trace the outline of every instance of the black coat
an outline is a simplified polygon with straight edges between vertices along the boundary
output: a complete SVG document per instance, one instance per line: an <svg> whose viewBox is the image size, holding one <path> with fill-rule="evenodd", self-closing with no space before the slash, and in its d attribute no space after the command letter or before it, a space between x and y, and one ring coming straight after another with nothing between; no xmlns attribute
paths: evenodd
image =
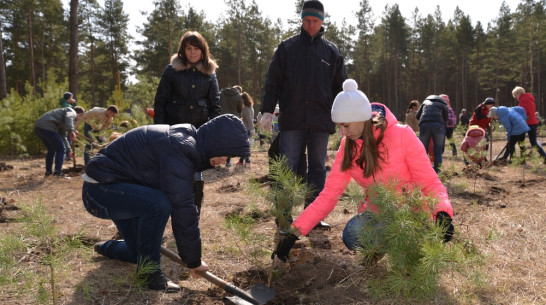
<svg viewBox="0 0 546 305"><path fill-rule="evenodd" d="M156 92L154 108L154 124L166 124L170 125L186 123L192 124L197 128L209 120L220 115L219 96L219 90L214 68L208 71L204 69L203 65L199 63L195 66L184 65L181 61L179 57L175 54L171 60L171 64L167 66L162 76Z"/></svg>
<svg viewBox="0 0 546 305"><path fill-rule="evenodd" d="M335 126L331 119L331 108L335 97L342 89L343 82L347 77L343 57L337 47L329 41L323 38L324 28L313 38L302 28L300 34L289 38L282 42L278 47L271 62L266 76L262 98L261 112L273 113L277 102L279 106L279 130L298 130L309 129L315 131L326 131L330 133L335 133Z"/></svg>
<svg viewBox="0 0 546 305"><path fill-rule="evenodd" d="M222 115L208 122L198 129L188 124L172 125L152 125L144 126L133 129L114 141L94 156L86 167L86 174L100 183L106 184L119 183L131 183L145 186L163 191L168 197L172 205L172 227L180 257L189 264L201 263L201 243L198 212L194 203L193 174L197 171L201 171L212 167L209 162L210 158L220 156L249 156L250 152L246 128L241 120L232 115Z"/></svg>
<svg viewBox="0 0 546 305"><path fill-rule="evenodd" d="M416 113L416 117L419 121L419 125L426 123L432 123L436 122L446 126L448 118L448 108L447 104L440 96L434 95L430 95L425 99Z"/></svg>

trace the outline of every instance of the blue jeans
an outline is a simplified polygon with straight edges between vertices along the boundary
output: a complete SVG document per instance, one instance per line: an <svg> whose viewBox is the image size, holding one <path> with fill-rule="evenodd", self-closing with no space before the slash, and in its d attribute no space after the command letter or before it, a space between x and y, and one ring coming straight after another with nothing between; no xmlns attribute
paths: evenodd
<svg viewBox="0 0 546 305"><path fill-rule="evenodd" d="M47 149L46 160L46 173L52 173L53 161L55 159L55 173L61 173L66 151L65 145L61 136L59 133L36 127L34 131L40 139Z"/></svg>
<svg viewBox="0 0 546 305"><path fill-rule="evenodd" d="M528 135L530 143L532 147L536 147L539 153L542 157L546 157L546 154L541 145L540 147L537 142L537 132L538 124L533 124L535 125L528 125L530 128L529 132L528 130Z"/></svg>
<svg viewBox="0 0 546 305"><path fill-rule="evenodd" d="M302 148L307 147L308 164L306 176L302 177L311 188L311 195L306 198L306 203L312 203L324 187L326 173L325 165L329 132L319 132L307 130L282 130L279 135L280 137L280 155L286 157L289 168L296 174L301 162L305 162L305 160L299 160L302 153Z"/></svg>
<svg viewBox="0 0 546 305"><path fill-rule="evenodd" d="M168 198L162 191L135 184L126 183L110 184L96 184L84 182L82 189L82 197L85 208L91 214L99 218L112 220L123 237L123 241L110 240L101 245L99 249L100 253L110 258L141 265L145 262L154 262L160 269L160 249L163 233L171 212L171 204Z"/></svg>
<svg viewBox="0 0 546 305"><path fill-rule="evenodd" d="M342 234L342 238L343 242L347 248L351 250L355 250L360 247L361 248L360 238L368 222L372 221L372 217L369 212L365 211L355 216L349 220L344 229ZM376 228L377 237L374 242L379 246L382 241L381 236L381 224L377 223L374 227Z"/></svg>
<svg viewBox="0 0 546 305"><path fill-rule="evenodd" d="M443 124L439 123L420 123L419 138L425 148L428 155L429 149L429 143L432 138L434 153L434 169L438 174L442 161L442 154L444 146L446 128Z"/></svg>

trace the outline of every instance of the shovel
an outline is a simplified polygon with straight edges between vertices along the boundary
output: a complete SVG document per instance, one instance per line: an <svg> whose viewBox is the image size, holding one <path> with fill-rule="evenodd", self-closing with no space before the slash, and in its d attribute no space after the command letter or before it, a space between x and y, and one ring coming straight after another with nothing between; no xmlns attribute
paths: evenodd
<svg viewBox="0 0 546 305"><path fill-rule="evenodd" d="M259 283L255 285L248 291L244 291L237 287L221 279L210 272L198 271L198 274L205 279L223 289L227 292L235 295L227 298L237 305L249 305L247 304L261 305L265 304L276 296L276 292L270 288L264 285ZM161 253L169 258L187 268L187 266L176 253L162 246L161 249Z"/></svg>

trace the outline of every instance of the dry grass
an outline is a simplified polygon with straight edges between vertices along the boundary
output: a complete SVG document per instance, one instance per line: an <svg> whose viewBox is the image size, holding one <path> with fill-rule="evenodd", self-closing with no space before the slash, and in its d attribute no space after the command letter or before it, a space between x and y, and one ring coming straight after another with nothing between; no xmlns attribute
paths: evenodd
<svg viewBox="0 0 546 305"><path fill-rule="evenodd" d="M472 271L464 275L449 272L442 276L441 295L426 304L546 304L546 299L546 239L545 213L546 193L546 165L535 166L536 172L531 172L533 165L527 165L526 182L522 185L520 171L513 167L493 167L479 170L474 193L474 179L463 172L462 157L451 159L447 157L444 166L453 171L453 176L446 182L455 212L456 240L466 245L469 250L474 249L484 257L483 266L477 262ZM161 261L164 271L184 287L183 292L175 295L136 289L129 279L136 268L132 265L109 260L93 253L91 243L110 238L117 232L110 221L97 219L87 213L81 203L81 181L77 175L71 179L43 179L43 160L39 158L26 160L1 160L14 166L13 170L0 172L0 197L12 199L15 206L31 203L40 197L58 230L58 235L71 236L82 230L86 248L70 252L57 273L58 304L224 304L225 293L204 280L189 279L184 269L165 259ZM204 259L216 275L247 289L257 282L266 283L271 260L266 252L256 256L253 245L259 243L264 251L273 249L274 220L269 214L269 203L245 190L250 178L258 178L267 174L266 152L254 149L251 167L220 168L205 172L205 196L201 219ZM313 231L309 237L298 242L292 254L294 260L275 273L273 288L278 292L275 304L401 304L400 300L395 298L376 301L366 292L365 279L378 275L385 266L381 261L371 269L360 266L358 256L344 248L340 236L346 222L353 216L354 204L342 201L326 220L333 225L332 231ZM1 285L0 296L3 304L34 304L38 292L36 283L30 283L28 288L23 289L25 282ZM250 239L242 240L234 229L228 229L225 219L227 215L237 214L250 217L254 208L265 213L255 219ZM30 250L15 254L20 272L27 271L40 275L46 272L46 267L40 264L40 254ZM22 214L21 210L4 210L8 222L0 223L2 234L18 234L21 224L16 221ZM170 223L165 234L165 244L174 249ZM503 147L499 141L494 146L496 154ZM451 156L447 148L444 156ZM334 152L328 153L332 159Z"/></svg>

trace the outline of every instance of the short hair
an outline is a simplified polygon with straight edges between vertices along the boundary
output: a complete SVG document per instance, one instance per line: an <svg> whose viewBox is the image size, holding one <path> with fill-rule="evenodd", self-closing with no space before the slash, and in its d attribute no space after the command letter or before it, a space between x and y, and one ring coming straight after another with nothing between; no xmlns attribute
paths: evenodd
<svg viewBox="0 0 546 305"><path fill-rule="evenodd" d="M75 110L77 114L81 114L85 113L85 109L83 107L79 106L75 106L73 109Z"/></svg>
<svg viewBox="0 0 546 305"><path fill-rule="evenodd" d="M512 95L515 99L515 95L517 94L521 94L525 93L525 89L519 86L516 86L512 91Z"/></svg>
<svg viewBox="0 0 546 305"><path fill-rule="evenodd" d="M112 105L108 107L107 110L108 111L115 112L113 113L118 113L118 108L114 105Z"/></svg>

